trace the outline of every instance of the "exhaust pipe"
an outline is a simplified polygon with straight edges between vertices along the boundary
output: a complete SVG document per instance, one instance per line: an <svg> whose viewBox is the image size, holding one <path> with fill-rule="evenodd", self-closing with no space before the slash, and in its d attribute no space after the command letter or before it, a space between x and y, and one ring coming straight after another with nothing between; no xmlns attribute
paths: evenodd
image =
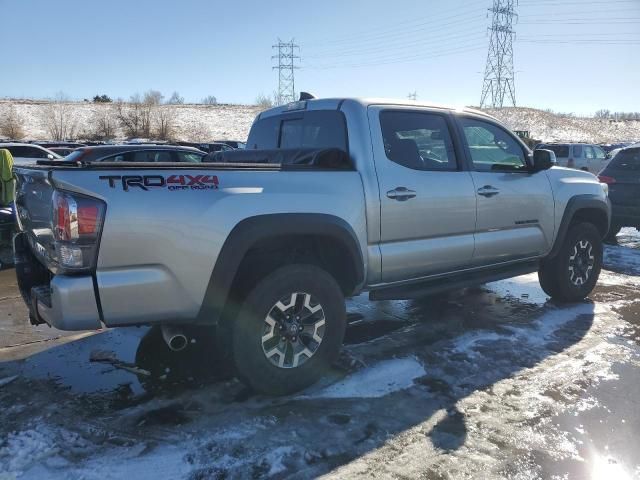
<svg viewBox="0 0 640 480"><path fill-rule="evenodd" d="M178 327L170 326L162 326L161 330L163 338L169 348L173 351L178 352L184 350L188 344L188 340L182 329Z"/></svg>

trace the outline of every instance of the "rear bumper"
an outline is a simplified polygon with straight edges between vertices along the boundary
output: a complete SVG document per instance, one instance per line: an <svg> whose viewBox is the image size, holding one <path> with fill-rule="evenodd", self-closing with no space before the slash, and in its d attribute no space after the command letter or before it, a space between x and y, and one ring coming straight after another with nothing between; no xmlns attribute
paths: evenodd
<svg viewBox="0 0 640 480"><path fill-rule="evenodd" d="M60 275L52 276L31 252L24 233L19 233L14 239L14 252L17 280L20 291L29 309L31 323L36 324L45 323L58 329L74 331L83 330L93 330L101 328L100 316L97 304L93 280L92 276L70 276Z"/></svg>

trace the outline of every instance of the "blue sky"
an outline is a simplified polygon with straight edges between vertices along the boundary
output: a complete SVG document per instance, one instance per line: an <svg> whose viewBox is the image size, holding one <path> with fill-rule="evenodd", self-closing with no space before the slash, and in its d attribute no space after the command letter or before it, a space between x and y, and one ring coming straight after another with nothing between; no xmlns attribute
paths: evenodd
<svg viewBox="0 0 640 480"><path fill-rule="evenodd" d="M259 93L271 94L277 86L277 73L272 70L271 47L278 39L295 39L300 46L301 68L296 71L296 86L319 96L364 96L405 97L415 91L420 99L452 104L478 105L488 44L487 28L490 21L486 13L493 0L386 0L305 2L300 0L169 1L155 0L0 0L3 39L0 43L0 97L47 98L62 90L73 99L90 98L98 92L121 98L150 89L160 90L167 98L175 89L190 103L214 94L221 103L251 103ZM640 0L520 0L515 49L517 104L589 115L599 108L640 112Z"/></svg>

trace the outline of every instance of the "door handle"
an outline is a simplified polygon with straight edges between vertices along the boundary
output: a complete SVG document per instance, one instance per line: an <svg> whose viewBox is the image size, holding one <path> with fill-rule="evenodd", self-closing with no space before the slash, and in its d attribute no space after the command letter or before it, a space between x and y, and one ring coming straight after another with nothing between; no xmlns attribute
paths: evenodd
<svg viewBox="0 0 640 480"><path fill-rule="evenodd" d="M416 197L416 191L410 190L405 187L396 187L396 188L387 192L386 195L388 198L400 201L405 201L412 198Z"/></svg>
<svg viewBox="0 0 640 480"><path fill-rule="evenodd" d="M478 195L480 195L489 198L499 194L500 193L498 189L490 185L486 185L481 188L477 190Z"/></svg>

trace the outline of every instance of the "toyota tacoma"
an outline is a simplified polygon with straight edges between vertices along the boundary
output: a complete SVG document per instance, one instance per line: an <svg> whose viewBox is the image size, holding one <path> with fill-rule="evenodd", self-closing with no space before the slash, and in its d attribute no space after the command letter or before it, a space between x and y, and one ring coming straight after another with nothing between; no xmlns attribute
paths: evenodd
<svg viewBox="0 0 640 480"><path fill-rule="evenodd" d="M538 271L541 288L557 302L582 301L596 285L602 262L602 240L609 228L610 210L606 187L591 173L553 166L553 153L542 149L533 152L497 120L479 111L399 101L348 99L309 99L259 113L250 131L246 150L212 153L201 163L186 164L94 161L77 156L71 161L42 161L35 165L17 167L16 207L20 230L14 242L18 281L34 324L45 323L65 331L141 325L160 325L168 345L176 350L187 346L186 333L192 326L216 328L218 347L243 380L259 391L281 395L299 390L317 381L339 354L346 324L345 299L367 291L371 300L409 299Z"/></svg>

